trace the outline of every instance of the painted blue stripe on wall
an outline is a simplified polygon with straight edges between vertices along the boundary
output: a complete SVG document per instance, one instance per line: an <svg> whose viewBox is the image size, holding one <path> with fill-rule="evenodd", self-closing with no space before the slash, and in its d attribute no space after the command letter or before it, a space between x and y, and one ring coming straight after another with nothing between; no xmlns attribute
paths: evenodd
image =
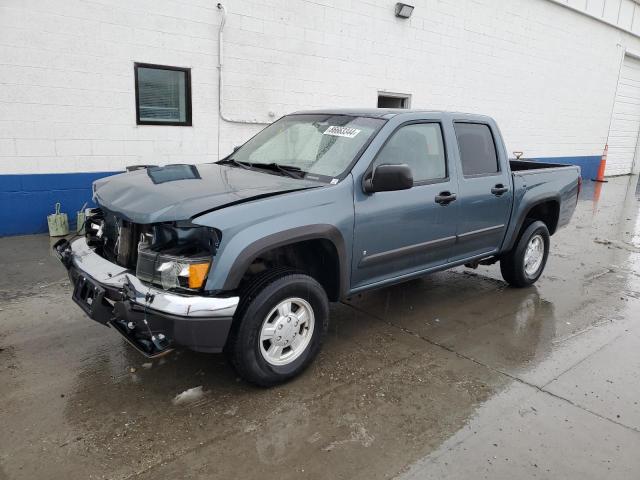
<svg viewBox="0 0 640 480"><path fill-rule="evenodd" d="M0 236L41 233L47 232L46 216L54 211L54 204L59 201L62 205L62 211L67 213L72 227L75 222L75 214L86 201L91 207L91 185L94 180L121 172L98 172L94 173L36 174L14 175L0 175ZM549 157L526 159L548 163L563 163L581 166L582 178L595 178L600 162L600 156L577 156L573 157Z"/></svg>
<svg viewBox="0 0 640 480"><path fill-rule="evenodd" d="M532 158L527 160L537 161L545 163L563 163L573 165L581 166L581 176L585 179L591 179L596 177L602 156L597 156L584 156L562 157L552 157Z"/></svg>
<svg viewBox="0 0 640 480"><path fill-rule="evenodd" d="M47 232L48 228L46 219L47 215L53 213L55 203L60 202L62 206L61 211L68 214L71 229L75 227L75 215L85 202L93 206L91 199L92 194L91 185L94 180L120 172L96 172L94 173L37 174L15 175L0 175L0 236L40 233Z"/></svg>

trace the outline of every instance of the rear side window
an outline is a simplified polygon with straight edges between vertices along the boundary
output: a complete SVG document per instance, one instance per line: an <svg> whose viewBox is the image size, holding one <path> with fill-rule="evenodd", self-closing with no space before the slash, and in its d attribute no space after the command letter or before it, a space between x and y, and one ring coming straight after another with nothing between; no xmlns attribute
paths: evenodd
<svg viewBox="0 0 640 480"><path fill-rule="evenodd" d="M374 167L383 164L407 164L412 171L414 182L432 181L446 178L446 162L441 128L438 123L421 123L406 125L397 130L379 152L374 162Z"/></svg>
<svg viewBox="0 0 640 480"><path fill-rule="evenodd" d="M488 125L471 123L455 123L454 126L457 138L459 148L462 167L464 176L469 176L493 174L499 172L499 167L496 149L492 134Z"/></svg>

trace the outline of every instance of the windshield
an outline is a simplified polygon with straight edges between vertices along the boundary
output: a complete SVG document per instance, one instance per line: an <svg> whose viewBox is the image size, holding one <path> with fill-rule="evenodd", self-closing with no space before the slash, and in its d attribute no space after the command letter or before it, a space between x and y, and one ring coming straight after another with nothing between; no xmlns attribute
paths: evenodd
<svg viewBox="0 0 640 480"><path fill-rule="evenodd" d="M255 167L272 164L299 169L299 173L306 178L328 181L343 174L363 147L385 121L379 119L341 115L313 114L285 116L258 133L228 158L240 162L247 162Z"/></svg>

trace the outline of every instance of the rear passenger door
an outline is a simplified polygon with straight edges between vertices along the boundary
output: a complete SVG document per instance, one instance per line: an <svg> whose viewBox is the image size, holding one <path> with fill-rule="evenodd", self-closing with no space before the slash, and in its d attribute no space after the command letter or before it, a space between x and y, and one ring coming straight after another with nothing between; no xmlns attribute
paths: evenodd
<svg viewBox="0 0 640 480"><path fill-rule="evenodd" d="M457 261L485 254L495 253L501 245L509 219L512 203L512 194L506 155L503 148L497 148L499 135L489 123L458 121L453 123L459 149L459 169L460 173L458 181L459 218L456 244L452 251L451 261Z"/></svg>

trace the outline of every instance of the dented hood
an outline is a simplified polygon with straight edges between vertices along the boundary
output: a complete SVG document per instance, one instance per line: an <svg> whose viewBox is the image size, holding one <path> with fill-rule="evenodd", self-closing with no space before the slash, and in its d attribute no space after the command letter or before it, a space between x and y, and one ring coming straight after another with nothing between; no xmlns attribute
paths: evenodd
<svg viewBox="0 0 640 480"><path fill-rule="evenodd" d="M217 164L203 164L199 165L171 165L138 170L108 177L99 180L94 183L94 197L98 204L130 221L143 224L168 221L185 220L224 206L266 196L270 196L308 188L321 187L322 183L309 180L291 178L264 172Z"/></svg>

